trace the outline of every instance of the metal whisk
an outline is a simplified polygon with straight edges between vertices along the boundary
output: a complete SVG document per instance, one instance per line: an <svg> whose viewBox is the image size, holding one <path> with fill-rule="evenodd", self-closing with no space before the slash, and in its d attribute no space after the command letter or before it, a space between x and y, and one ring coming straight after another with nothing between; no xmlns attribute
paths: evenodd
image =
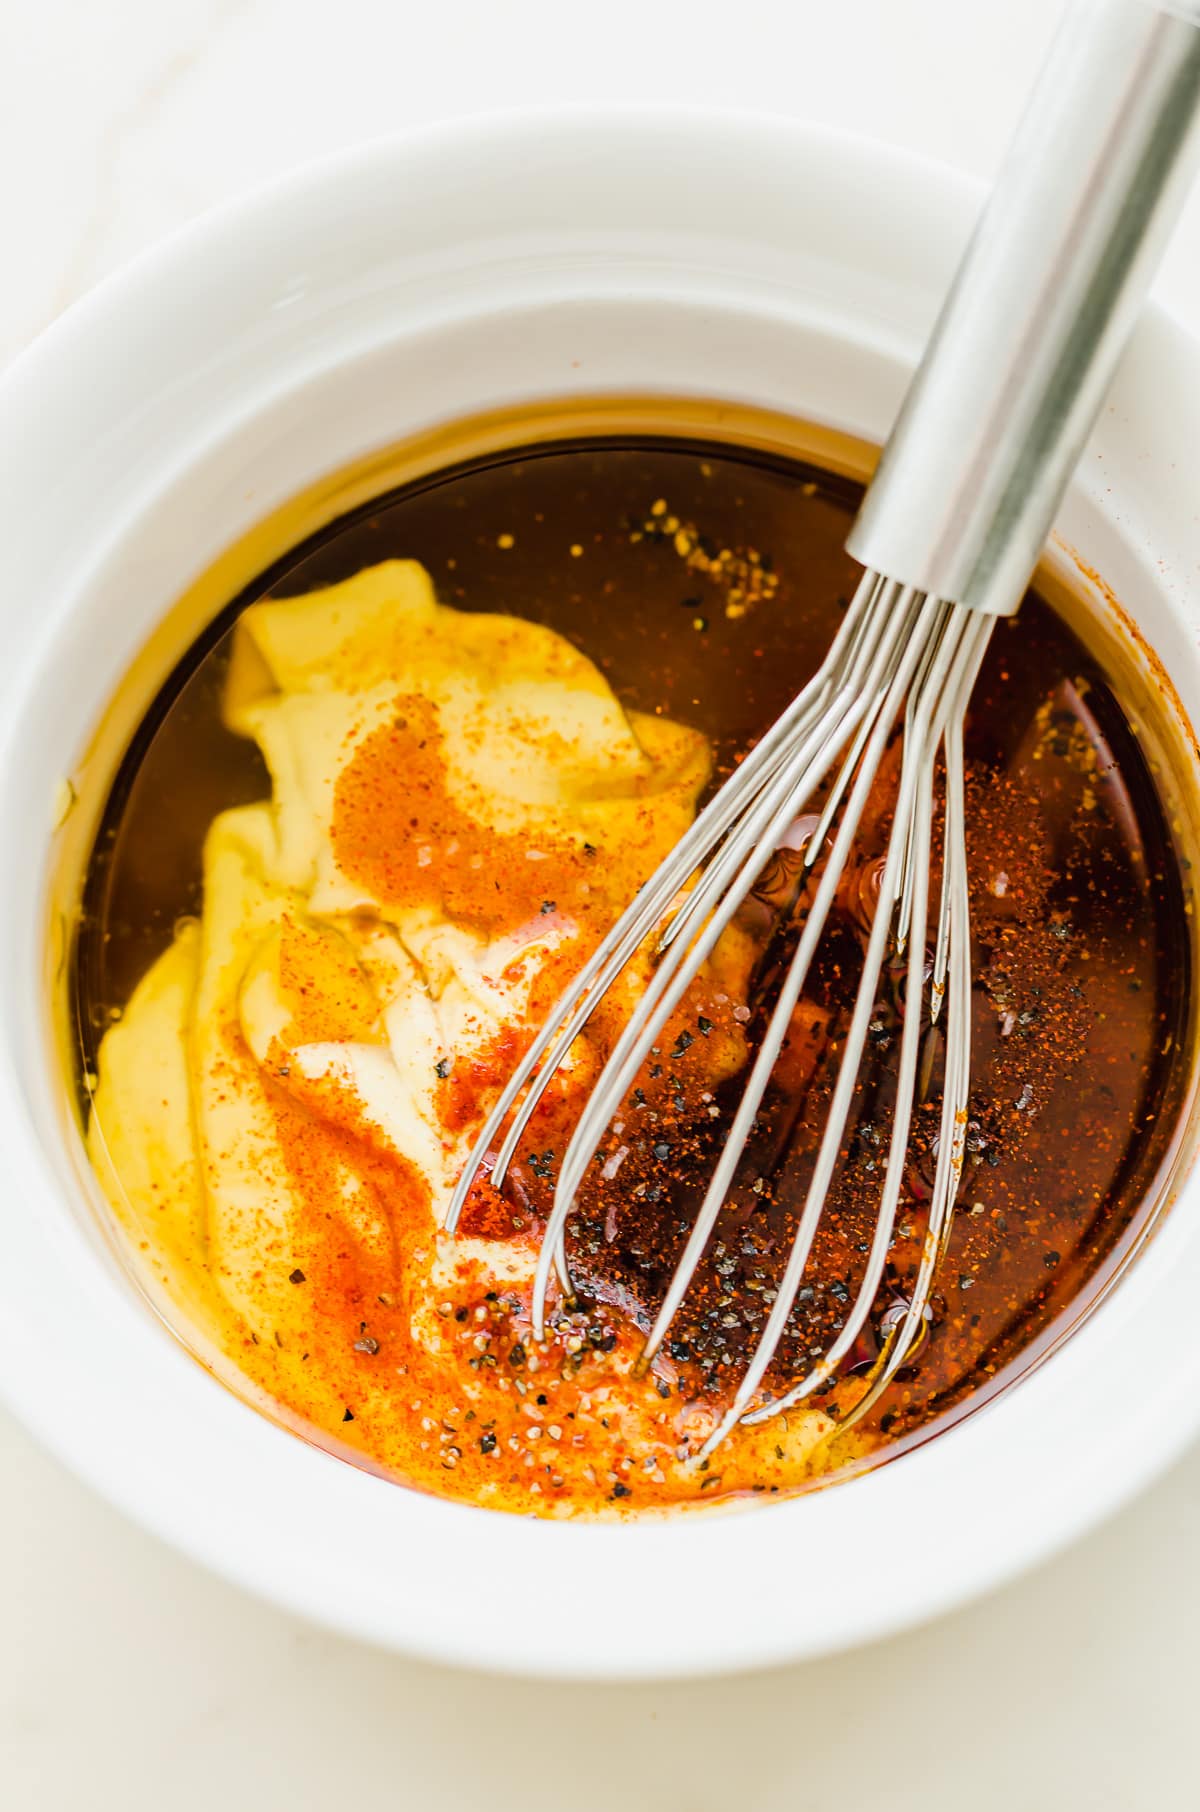
<svg viewBox="0 0 1200 1812"><path fill-rule="evenodd" d="M919 1271L907 1303L886 1317L880 1349L852 1415L864 1414L903 1365L922 1329L937 1268L948 1242L964 1156L970 1071L972 981L963 769L964 714L996 617L1016 610L1184 193L1194 159L1200 77L1200 7L1138 0L1074 0L950 292L847 545L867 569L822 667L694 821L564 993L496 1102L457 1187L445 1223L453 1231L480 1164L498 1145L490 1181L499 1188L544 1090L608 988L650 938L656 964L583 1109L563 1159L533 1285L534 1336L544 1338L551 1273L572 1297L565 1233L577 1193L600 1142L673 1012L801 812L820 803L802 858L812 893L788 967L689 1236L645 1344L644 1364L658 1352L695 1276L755 1124L889 744L902 737L900 772L879 895L804 1204L770 1313L724 1415L700 1452L709 1453L741 1418L754 1423L795 1405L836 1374L860 1336L879 1291L899 1209L918 1082L927 971L926 1024L943 1019L945 1049L935 1167ZM887 1154L863 1275L839 1332L805 1373L772 1398L762 1392L795 1303L839 1166L886 959L906 959L906 992ZM931 852L940 815L942 862L935 916L931 908Z"/></svg>

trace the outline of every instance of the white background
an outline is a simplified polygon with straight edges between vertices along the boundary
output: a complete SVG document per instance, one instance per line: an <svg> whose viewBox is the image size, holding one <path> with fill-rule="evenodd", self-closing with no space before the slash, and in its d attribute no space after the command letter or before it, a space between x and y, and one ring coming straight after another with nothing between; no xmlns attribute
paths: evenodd
<svg viewBox="0 0 1200 1812"><path fill-rule="evenodd" d="M733 1806L764 1812L1047 1808L1172 1810L1200 1804L1200 1761L1194 1739L1200 1575L1200 1451L1095 1537L989 1601L915 1634L821 1664L697 1686L578 1688L488 1680L398 1660L316 1632L215 1582L121 1520L51 1462L0 1411L0 1805L10 1812L166 1812L489 1807L501 1812L700 1812ZM311 157L414 122L542 102L674 102L777 110L848 126L989 175L1061 7L1056 0L592 0L51 0L0 0L0 363L108 270L195 213ZM1200 331L1200 199L1191 208L1162 275L1162 297ZM699 1589L765 1592L748 1538L745 1574ZM580 1581L576 1614L637 1617L636 1606L592 1607Z"/></svg>

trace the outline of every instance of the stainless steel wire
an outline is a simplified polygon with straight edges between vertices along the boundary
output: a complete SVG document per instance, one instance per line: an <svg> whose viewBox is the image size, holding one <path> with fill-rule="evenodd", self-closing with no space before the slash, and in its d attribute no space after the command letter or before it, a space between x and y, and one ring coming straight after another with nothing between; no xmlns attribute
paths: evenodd
<svg viewBox="0 0 1200 1812"><path fill-rule="evenodd" d="M911 1298L891 1323L855 1415L876 1400L921 1335L936 1267L947 1240L963 1158L970 1059L970 953L963 793L962 718L994 620L867 572L823 664L808 686L709 803L565 991L502 1092L456 1185L444 1224L454 1230L476 1175L494 1150L490 1181L499 1189L546 1087L614 979L649 940L655 940L655 967L586 1102L562 1161L533 1283L533 1337L545 1340L551 1278L568 1299L574 1294L564 1236L576 1195L600 1142L684 993L745 901L795 818L823 794L820 816L802 857L816 890L697 1215L644 1347L644 1364L657 1354L691 1285L735 1176L822 936L885 751L898 732L903 736L900 776L877 906L807 1195L771 1312L725 1413L699 1453L710 1453L740 1418L754 1423L796 1405L836 1373L860 1335L880 1290L901 1194L917 1084L922 1028L945 1014L944 1082L936 1163L922 1260ZM812 1367L777 1398L762 1398L763 1385L792 1312L837 1169L888 950L907 955L907 994L890 1137L873 1238L855 1300L837 1337ZM944 855L927 1016L920 1011L927 960L930 864L939 750L943 765Z"/></svg>

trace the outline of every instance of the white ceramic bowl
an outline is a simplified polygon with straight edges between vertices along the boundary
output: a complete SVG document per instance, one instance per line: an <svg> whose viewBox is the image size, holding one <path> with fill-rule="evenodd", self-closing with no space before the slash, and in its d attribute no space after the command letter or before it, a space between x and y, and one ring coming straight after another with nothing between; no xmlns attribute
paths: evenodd
<svg viewBox="0 0 1200 1812"><path fill-rule="evenodd" d="M1125 1280L1048 1364L942 1437L856 1481L751 1513L626 1526L559 1525L493 1515L396 1488L284 1433L209 1378L156 1321L109 1252L62 1108L62 1076L46 1029L46 883L57 783L73 768L117 682L170 604L234 537L323 474L435 423L541 397L655 392L723 398L796 414L881 439L978 203L974 190L942 171L858 141L768 120L683 117L544 117L468 123L376 145L303 173L178 235L78 305L9 372L0 391L0 496L5 518L0 733L0 1386L16 1410L66 1462L142 1523L243 1585L337 1628L423 1655L562 1677L700 1673L825 1652L932 1615L1047 1555L1125 1498L1176 1454L1200 1422L1200 1352L1192 1327L1200 1277L1200 1200L1192 1183ZM1062 519L1063 533L1138 614L1188 710L1200 721L1200 525L1193 487L1200 356L1181 332L1154 314L1144 321Z"/></svg>

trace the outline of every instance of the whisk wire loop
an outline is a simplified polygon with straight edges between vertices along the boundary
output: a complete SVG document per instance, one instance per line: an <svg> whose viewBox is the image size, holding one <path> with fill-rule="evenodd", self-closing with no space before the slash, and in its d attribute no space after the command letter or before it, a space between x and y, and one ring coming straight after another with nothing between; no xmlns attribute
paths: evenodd
<svg viewBox="0 0 1200 1812"><path fill-rule="evenodd" d="M769 1315L733 1395L699 1456L710 1454L740 1419L755 1423L797 1404L835 1376L860 1335L880 1293L901 1198L920 1075L937 763L944 765L943 853L927 1025L947 1011L938 1145L922 1257L910 1299L891 1320L850 1422L878 1398L922 1333L935 1270L948 1240L963 1157L970 1056L970 956L963 786L963 717L993 620L868 572L857 590L826 659L790 708L715 795L566 989L496 1102L454 1192L445 1223L453 1231L477 1172L492 1159L491 1181L500 1188L540 1099L607 989L655 933L654 965L582 1111L563 1158L534 1276L532 1316L534 1338L545 1339L552 1274L565 1298L573 1295L565 1232L580 1186L610 1123L671 1017L799 814L818 796L820 813L801 857L814 889L791 957L701 1203L643 1349L642 1364L652 1363L687 1295L736 1177L828 921L888 745L902 725L900 774L877 904L808 1189ZM792 1313L844 1150L846 1133L888 947L906 958L906 995L888 1147L871 1241L852 1305L831 1345L782 1394L757 1402Z"/></svg>
<svg viewBox="0 0 1200 1812"><path fill-rule="evenodd" d="M850 691L848 707L832 728L826 719L817 729L818 749L809 759L807 747L798 752L799 772L787 767L737 832L728 863L719 857L685 909L697 924L708 918L690 946L681 937L656 970L592 1091L563 1159L534 1285L533 1316L535 1333L541 1338L549 1264L547 1248L554 1249L600 1138L690 982L749 893L788 825L836 758L864 698L878 710L878 699L895 680L888 670L897 660L903 666L915 604L907 592L887 624L864 689ZM745 1140L739 1115L732 1128L716 1174L722 1177L728 1152L737 1160ZM706 1232L715 1179L691 1237ZM784 1019L767 1070L773 1065L788 1024ZM776 1030L773 1019L762 1048L766 1051ZM652 1334L645 1353L652 1358L658 1346ZM731 870L738 874L735 883L727 884ZM725 890L717 905L718 887ZM759 1071L752 1071L751 1089ZM720 1210L718 1199L711 1218Z"/></svg>
<svg viewBox="0 0 1200 1812"><path fill-rule="evenodd" d="M734 1150L740 1133L747 1136L791 1015L806 978L808 962L824 929L827 912L859 824L867 796L908 687L930 636L935 652L913 713L914 739L903 766L880 897L863 961L854 1005L804 1207L771 1312L748 1365L723 1416L700 1452L704 1456L721 1442L755 1396L774 1357L794 1305L838 1165L871 1018L878 998L879 978L892 930L892 913L899 892L909 824L925 767L931 762L927 738L942 686L955 658L963 627L960 612L938 600L927 600L917 633L907 644L885 711L864 754L790 974L776 1006L777 1039L768 1034L717 1172L730 1176L740 1154ZM894 1214L897 1176L886 1176L884 1210ZM920 1020L919 984L905 1019ZM827 1354L814 1384L831 1369ZM904 1110L904 1145L912 1095Z"/></svg>
<svg viewBox="0 0 1200 1812"><path fill-rule="evenodd" d="M932 712L912 708L906 718L904 760L916 769L916 796L907 849L929 852L932 832L935 758L940 743L945 753L945 827L939 937L954 927L952 989L955 1010L949 1020L938 1151L926 1243L910 1301L889 1330L864 1394L841 1424L848 1427L874 1403L899 1370L922 1329L936 1266L945 1252L963 1160L970 1053L970 943L963 791L963 716L990 635L993 619L959 611L953 664ZM841 1333L819 1363L787 1391L744 1417L752 1425L789 1410L835 1373L861 1333L880 1288L903 1183L903 1167L910 1134L922 1027L919 1004L926 958L929 863L918 859L909 868L913 877L906 988L909 1007L902 1027L895 1102L880 1208L864 1274ZM904 802L903 779L896 817L898 825ZM885 912L886 880L879 911ZM930 1025L935 1018L931 989Z"/></svg>

